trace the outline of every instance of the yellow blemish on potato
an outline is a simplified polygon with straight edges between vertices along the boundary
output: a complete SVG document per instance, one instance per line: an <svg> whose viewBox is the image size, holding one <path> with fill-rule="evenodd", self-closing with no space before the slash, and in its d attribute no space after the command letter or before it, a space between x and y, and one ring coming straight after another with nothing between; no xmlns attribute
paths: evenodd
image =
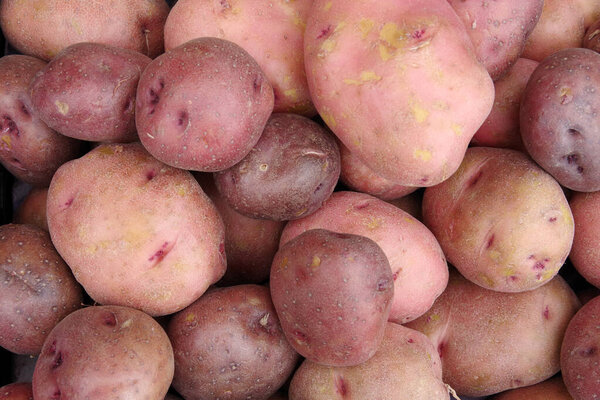
<svg viewBox="0 0 600 400"><path fill-rule="evenodd" d="M259 298L254 297L252 297L248 299L248 301L251 305L256 306L261 304L262 303Z"/></svg>
<svg viewBox="0 0 600 400"><path fill-rule="evenodd" d="M284 257L281 262L280 265L280 269L287 269L288 263L289 261L287 257Z"/></svg>
<svg viewBox="0 0 600 400"><path fill-rule="evenodd" d="M70 22L70 24L77 33L78 35L82 35L83 33L81 27L81 26L77 20L76 19L72 19Z"/></svg>
<svg viewBox="0 0 600 400"><path fill-rule="evenodd" d="M322 44L321 45L321 51L329 53L334 50L336 43L332 38L327 38L329 39L324 40ZM324 55L321 53L319 53L319 56L321 57Z"/></svg>
<svg viewBox="0 0 600 400"><path fill-rule="evenodd" d="M560 210L564 220L564 222L570 226L574 225L574 222L572 214L570 209L567 207L563 205L561 205Z"/></svg>
<svg viewBox="0 0 600 400"><path fill-rule="evenodd" d="M458 136L462 136L463 135L463 131L462 127L458 124L454 123L452 123L451 128L454 133Z"/></svg>
<svg viewBox="0 0 600 400"><path fill-rule="evenodd" d="M129 319L128 319L121 324L121 329L127 328L131 326L133 322L131 318Z"/></svg>
<svg viewBox="0 0 600 400"><path fill-rule="evenodd" d="M428 110L424 108L418 103L413 101L410 105L410 110L413 116L418 123L422 123L426 121L429 115L430 114Z"/></svg>
<svg viewBox="0 0 600 400"><path fill-rule="evenodd" d="M293 100L297 100L298 98L298 90L296 89L289 89L284 91L284 95L287 97L291 98Z"/></svg>
<svg viewBox="0 0 600 400"><path fill-rule="evenodd" d="M303 19L296 15L294 15L292 20L293 20L294 25L300 27L303 31L306 27L306 23Z"/></svg>
<svg viewBox="0 0 600 400"><path fill-rule="evenodd" d="M332 1L330 1L326 3L323 8L324 11L329 11L331 9L332 5Z"/></svg>
<svg viewBox="0 0 600 400"><path fill-rule="evenodd" d="M389 22L384 24L384 25L380 31L379 38L383 41L389 46L393 48L400 48L404 45L405 39L405 33L403 30L399 29L396 23Z"/></svg>
<svg viewBox="0 0 600 400"><path fill-rule="evenodd" d="M501 254L499 251L495 250L492 250L487 253L492 260L497 261L500 259Z"/></svg>
<svg viewBox="0 0 600 400"><path fill-rule="evenodd" d="M316 255L312 257L311 268L315 269L315 268L319 267L321 263L321 258Z"/></svg>
<svg viewBox="0 0 600 400"><path fill-rule="evenodd" d="M61 102L58 99L57 101L56 99L55 104L58 110L62 115L66 115L68 113L69 109L69 108L68 104Z"/></svg>
<svg viewBox="0 0 600 400"><path fill-rule="evenodd" d="M384 61L386 61L392 58L392 54L391 54L386 46L382 44L381 43L378 47L380 58Z"/></svg>
<svg viewBox="0 0 600 400"><path fill-rule="evenodd" d="M488 287L494 287L495 285L495 283L493 279L492 279L488 276L484 274L479 274L479 279L485 283Z"/></svg>
<svg viewBox="0 0 600 400"><path fill-rule="evenodd" d="M428 321L432 321L434 322L440 320L440 316L437 314L432 314L428 319L430 320Z"/></svg>
<svg viewBox="0 0 600 400"><path fill-rule="evenodd" d="M336 126L336 122L333 116L333 115L330 114L325 112L323 112L320 114L323 120L326 124L328 126L331 128L335 127Z"/></svg>
<svg viewBox="0 0 600 400"><path fill-rule="evenodd" d="M509 277L514 275L515 273L514 268L510 267L507 267L502 270L502 275L505 277Z"/></svg>
<svg viewBox="0 0 600 400"><path fill-rule="evenodd" d="M416 221L413 218L406 216L404 218L405 221L410 223L414 223Z"/></svg>
<svg viewBox="0 0 600 400"><path fill-rule="evenodd" d="M366 38L373 28L374 26L374 21L370 19L364 18L362 19L361 19L358 25L358 27L361 33L362 37L362 39L366 39Z"/></svg>
<svg viewBox="0 0 600 400"><path fill-rule="evenodd" d="M344 79L343 82L350 85L361 85L368 82L376 82L381 80L383 78L372 71L362 71L358 80L356 79Z"/></svg>
<svg viewBox="0 0 600 400"><path fill-rule="evenodd" d="M545 281L553 277L554 276L556 271L551 269L543 272L541 278L542 281Z"/></svg>
<svg viewBox="0 0 600 400"><path fill-rule="evenodd" d="M368 229L373 230L378 229L381 225L382 221L381 219L376 217L371 216L369 217L363 221L363 223Z"/></svg>
<svg viewBox="0 0 600 400"><path fill-rule="evenodd" d="M298 217L304 214L307 210L307 208L304 208L295 213L295 216Z"/></svg>
<svg viewBox="0 0 600 400"><path fill-rule="evenodd" d="M430 160L432 157L432 155L430 151L425 149L415 149L413 153L413 157L416 159L419 159L426 162Z"/></svg>
<svg viewBox="0 0 600 400"><path fill-rule="evenodd" d="M112 148L110 147L101 147L97 149L100 154L107 155L114 155L114 152Z"/></svg>
<svg viewBox="0 0 600 400"><path fill-rule="evenodd" d="M1 138L2 142L6 144L9 147L7 148L11 148L11 137L8 135L3 135Z"/></svg>

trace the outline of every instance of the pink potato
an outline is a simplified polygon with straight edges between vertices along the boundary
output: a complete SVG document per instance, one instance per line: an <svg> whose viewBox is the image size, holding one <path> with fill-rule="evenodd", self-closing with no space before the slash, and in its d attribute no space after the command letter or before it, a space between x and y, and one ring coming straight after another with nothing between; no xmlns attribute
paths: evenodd
<svg viewBox="0 0 600 400"><path fill-rule="evenodd" d="M81 158L63 165L55 174L49 189L47 204L48 226L54 244L88 294L98 303L130 306L156 316L173 313L192 303L223 275L226 267L223 223L216 209L190 172L167 166L150 156L139 143L100 145Z"/></svg>
<svg viewBox="0 0 600 400"><path fill-rule="evenodd" d="M600 53L600 16L588 29L585 34L583 43L583 47Z"/></svg>
<svg viewBox="0 0 600 400"><path fill-rule="evenodd" d="M486 289L474 284L452 270L447 288L427 313L418 319L409 323L407 327L423 332L433 343L441 357L444 382L450 385L461 396L485 396L520 387L531 385L548 379L559 371L560 348L567 325L580 305L574 292L560 275L539 288L519 293L503 293Z"/></svg>
<svg viewBox="0 0 600 400"><path fill-rule="evenodd" d="M0 387L0 400L33 400L32 386L31 382L21 382L10 384Z"/></svg>
<svg viewBox="0 0 600 400"><path fill-rule="evenodd" d="M95 43L77 43L62 50L33 78L29 89L34 110L49 127L66 136L82 140L105 142L129 142L137 140L134 114L136 90L141 73L151 61L150 58L136 51Z"/></svg>
<svg viewBox="0 0 600 400"><path fill-rule="evenodd" d="M36 226L48 232L48 226L47 222L46 209L48 189L46 188L33 188L22 201L15 212L13 223L22 224L27 224Z"/></svg>
<svg viewBox="0 0 600 400"><path fill-rule="evenodd" d="M480 1L448 0L463 22L474 45L477 57L484 65L494 81L502 77L511 67L515 63L522 52L527 39L538 22L542 11L544 0Z"/></svg>
<svg viewBox="0 0 600 400"><path fill-rule="evenodd" d="M480 146L510 148L516 150L525 151L520 132L520 104L522 96L528 81L531 75L537 66L538 62L523 58L519 58L504 76L495 81L495 98L493 107L490 113L471 141L473 145Z"/></svg>
<svg viewBox="0 0 600 400"><path fill-rule="evenodd" d="M584 193L575 192L570 199L570 205L575 224L575 233L571 252L569 258L578 272L582 276L590 283L596 287L600 287L600 248L597 243L600 243L600 192Z"/></svg>
<svg viewBox="0 0 600 400"><path fill-rule="evenodd" d="M274 95L274 112L283 113L297 113L310 117L316 114L309 92L304 68L303 41L306 19L313 0L277 1L267 3L261 0L178 0L170 12L165 25L165 49L169 50L197 37L209 36L229 40L244 48L258 63L273 87Z"/></svg>
<svg viewBox="0 0 600 400"><path fill-rule="evenodd" d="M575 2L582 10L584 17L584 24L586 29L590 27L596 20L600 19L600 3L596 0L575 0Z"/></svg>
<svg viewBox="0 0 600 400"><path fill-rule="evenodd" d="M34 111L28 87L30 82L38 72L45 68L46 62L33 57L22 55L9 55L0 58L0 163L14 176L18 179L36 186L45 187L49 185L52 176L58 167L65 162L77 156L80 149L80 143L75 140L61 135L49 128Z"/></svg>
<svg viewBox="0 0 600 400"><path fill-rule="evenodd" d="M324 121L344 144L379 176L405 186L432 186L448 178L459 166L469 142L490 111L494 94L493 82L484 67L477 61L472 44L460 19L446 0L374 0L355 2L340 0L315 0L308 19L304 44L306 73L313 102Z"/></svg>
<svg viewBox="0 0 600 400"><path fill-rule="evenodd" d="M394 323L387 323L384 337L374 356L363 364L350 367L339 367L323 366L308 360L304 361L295 373L290 384L289 393L289 400L369 399L388 400L448 400L449 396L447 389L442 381L442 373L441 362L435 348L427 337L421 333Z"/></svg>
<svg viewBox="0 0 600 400"><path fill-rule="evenodd" d="M448 259L466 278L483 287L493 290L507 292L527 291L545 284L557 273L564 263L571 248L574 232L573 218L566 198L559 184L526 155L514 150L483 147L474 147L469 149L461 166L455 175L443 183L425 190L423 202L423 215L425 223L437 238Z"/></svg>
<svg viewBox="0 0 600 400"><path fill-rule="evenodd" d="M233 166L246 156L257 142L273 109L273 90L260 67L249 54L236 44L222 39L206 37L191 40L157 57L143 72L138 87L136 101L136 125L141 142L152 155L164 163L179 168L200 171L219 171Z"/></svg>
<svg viewBox="0 0 600 400"><path fill-rule="evenodd" d="M496 395L489 398L489 400L573 400L568 391L560 375L533 385L516 389L509 390Z"/></svg>
<svg viewBox="0 0 600 400"><path fill-rule="evenodd" d="M165 331L154 319L139 310L120 306L90 306L71 313L52 330L45 342L35 367L32 384L34 399L79 399L94 400L117 399L163 399L169 389L174 373L174 359L172 346Z"/></svg>

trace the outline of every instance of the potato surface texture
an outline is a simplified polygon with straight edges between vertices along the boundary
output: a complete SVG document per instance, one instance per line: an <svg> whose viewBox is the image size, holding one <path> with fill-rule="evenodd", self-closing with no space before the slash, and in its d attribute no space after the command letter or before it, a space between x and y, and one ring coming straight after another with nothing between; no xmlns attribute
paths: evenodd
<svg viewBox="0 0 600 400"><path fill-rule="evenodd" d="M448 178L458 167L470 140L491 109L494 95L493 82L484 67L476 60L471 42L462 23L448 2L440 0L409 1L374 0L355 2L340 0L315 0L310 12L305 33L305 67L313 102L324 121L346 146L380 176L406 186L432 186Z"/></svg>
<svg viewBox="0 0 600 400"><path fill-rule="evenodd" d="M224 232L223 223L214 206L189 172L170 167L151 157L139 143L100 145L83 157L63 165L55 175L49 189L47 204L49 230L54 244L88 294L98 303L124 305L140 309L152 315L169 314L180 310L193 302L213 283L225 273Z"/></svg>
<svg viewBox="0 0 600 400"><path fill-rule="evenodd" d="M582 276L590 283L596 287L600 287L600 248L597 246L600 241L600 192L586 193L577 192L572 195L569 201L575 223L575 232L572 249L569 256L571 261L578 272Z"/></svg>
<svg viewBox="0 0 600 400"><path fill-rule="evenodd" d="M568 391L560 375L554 377L534 385L533 385L506 391L489 398L489 400L573 400Z"/></svg>
<svg viewBox="0 0 600 400"><path fill-rule="evenodd" d="M0 400L33 400L32 386L30 382L20 382L6 385L0 388Z"/></svg>
<svg viewBox="0 0 600 400"><path fill-rule="evenodd" d="M585 34L583 43L583 47L600 53L600 16L588 29Z"/></svg>

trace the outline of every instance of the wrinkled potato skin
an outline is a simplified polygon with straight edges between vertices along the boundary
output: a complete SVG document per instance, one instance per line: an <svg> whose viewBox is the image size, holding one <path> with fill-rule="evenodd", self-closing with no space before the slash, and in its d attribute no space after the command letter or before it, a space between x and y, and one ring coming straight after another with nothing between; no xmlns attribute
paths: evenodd
<svg viewBox="0 0 600 400"><path fill-rule="evenodd" d="M556 376L534 385L510 390L496 395L489 398L489 400L573 400L560 376Z"/></svg>
<svg viewBox="0 0 600 400"><path fill-rule="evenodd" d="M0 388L0 400L33 400L32 386L30 382L20 382L6 385Z"/></svg>
<svg viewBox="0 0 600 400"><path fill-rule="evenodd" d="M129 142L137 140L134 114L136 89L141 73L152 59L136 51L94 43L78 43L64 49L51 60L43 70L37 73L29 88L34 109L39 116L49 127L66 136L82 140L104 142Z"/></svg>
<svg viewBox="0 0 600 400"><path fill-rule="evenodd" d="M522 52L528 37L538 22L542 11L544 0L537 0L521 1L517 0L497 2L453 0L448 0L463 22L474 45L477 57L484 65L494 81L502 77L511 67L515 63Z"/></svg>
<svg viewBox="0 0 600 400"><path fill-rule="evenodd" d="M600 53L600 16L588 29L585 34L583 43L583 47Z"/></svg>
<svg viewBox="0 0 600 400"><path fill-rule="evenodd" d="M169 165L183 169L211 172L227 169L242 160L257 142L273 109L273 89L259 66L240 46L222 39L205 37L191 40L159 56L144 70L138 86L136 101L136 125L141 142L153 156Z"/></svg>
<svg viewBox="0 0 600 400"><path fill-rule="evenodd" d="M502 293L485 289L468 281L452 269L448 287L425 315L405 326L426 334L437 349L442 361L443 380L461 395L470 396L486 396L510 389L535 384L551 377L560 369L559 358L562 339L568 324L580 305L576 295L564 280L559 275L540 288L520 293Z"/></svg>
<svg viewBox="0 0 600 400"><path fill-rule="evenodd" d="M583 10L578 5L576 0L544 0L542 12L538 22L534 28L527 41L521 56L522 57L540 62L545 58L561 49L581 47L585 31Z"/></svg>
<svg viewBox="0 0 600 400"><path fill-rule="evenodd" d="M575 223L575 233L571 252L569 256L571 261L579 274L585 278L590 283L596 287L600 287L600 248L598 244L600 240L600 192L586 193L579 193L575 192L570 199L570 205Z"/></svg>
<svg viewBox="0 0 600 400"><path fill-rule="evenodd" d="M163 52L163 30L169 9L165 0L149 0L145 1L131 0L117 1L93 0L56 1L10 0L3 0L0 5L0 25L8 42L23 53L46 60L50 60L66 47L79 42L96 42L134 50L153 58Z"/></svg>
<svg viewBox="0 0 600 400"><path fill-rule="evenodd" d="M356 2L341 0L315 0L308 19L304 43L306 73L313 101L321 117L341 141L379 176L406 186L432 186L448 178L458 167L470 140L492 108L494 94L493 82L484 67L476 60L472 44L461 21L446 0L410 0L399 2L391 0L375 0Z"/></svg>
<svg viewBox="0 0 600 400"><path fill-rule="evenodd" d="M74 312L61 321L52 331L45 342L35 367L32 384L35 399L50 399L54 398L100 400L111 399L162 399L168 391L174 372L174 363L173 350L167 334L157 322L145 313L135 309L118 306L90 306Z"/></svg>
<svg viewBox="0 0 600 400"><path fill-rule="evenodd" d="M48 228L46 211L48 188L33 188L22 201L15 213L14 220L13 222L19 224L27 224L35 226L45 231L49 230Z"/></svg>
<svg viewBox="0 0 600 400"><path fill-rule="evenodd" d="M520 104L522 96L530 76L538 65L537 61L519 58L504 76L495 81L495 96L494 105L490 113L473 138L471 144L478 146L508 148L525 152L525 148L522 142L520 130Z"/></svg>
<svg viewBox="0 0 600 400"><path fill-rule="evenodd" d="M0 162L16 178L38 187L47 187L56 169L65 162L77 156L80 148L80 143L73 139L62 136L48 127L33 110L28 87L35 74L47 65L44 61L26 55L9 55L0 58Z"/></svg>
<svg viewBox="0 0 600 400"><path fill-rule="evenodd" d="M596 156L600 151L600 98L596 92L600 84L600 54L588 49L565 49L553 54L540 63L531 76L524 93L520 111L521 134L525 147L533 159L562 185L576 191L588 192L600 190L600 159Z"/></svg>
<svg viewBox="0 0 600 400"><path fill-rule="evenodd" d="M83 299L83 291L74 278L69 268L56 251L50 240L48 233L36 227L26 225L11 224L0 226L0 266L5 275L0 293L0 345L13 353L35 355L39 354L47 335L60 320L81 306Z"/></svg>
<svg viewBox="0 0 600 400"><path fill-rule="evenodd" d="M246 50L258 63L273 86L274 94L274 112L283 113L296 113L309 117L315 116L316 112L311 100L304 69L303 48L304 29L312 0L280 0L267 3L261 0L213 0L209 1L189 0L179 0L170 12L165 25L165 47L167 51L191 39L206 36L216 37L234 42Z"/></svg>
<svg viewBox="0 0 600 400"><path fill-rule="evenodd" d="M249 153L238 163L231 168L215 173L215 183L220 193L235 210L250 217L280 221L296 219L309 215L316 211L332 193L338 181L340 173L340 152L333 135L324 128L308 118L294 114L273 114L269 119L259 140Z"/></svg>
<svg viewBox="0 0 600 400"><path fill-rule="evenodd" d="M334 192L321 208L311 216L289 222L284 229L280 242L281 246L299 234L310 229L321 228L343 233L362 235L374 240L382 249L388 258L395 282L394 298L390 314L390 321L400 323L408 322L427 311L446 286L448 278L448 269L445 257L435 237L423 224L399 208L369 195L355 192Z"/></svg>
<svg viewBox="0 0 600 400"><path fill-rule="evenodd" d="M216 209L189 172L167 166L150 156L139 143L100 145L83 157L63 165L56 173L49 188L47 210L49 230L54 244L88 294L100 304L116 304L137 308L154 316L169 314L180 310L193 302L224 274L226 266L223 223Z"/></svg>
<svg viewBox="0 0 600 400"><path fill-rule="evenodd" d="M328 367L306 360L295 373L290 384L289 400L326 400L341 398L391 400L448 400L448 392L442 381L441 362L435 348L426 336L421 333L394 323L388 323L383 340L374 356L363 364L351 367Z"/></svg>
<svg viewBox="0 0 600 400"><path fill-rule="evenodd" d="M172 386L188 400L206 400L220 398L235 399L267 399L281 387L292 373L299 359L298 355L286 340L271 300L268 288L256 285L240 285L211 290L190 306L174 315L169 324L168 334L174 346L176 370Z"/></svg>
<svg viewBox="0 0 600 400"><path fill-rule="evenodd" d="M507 292L517 292L529 290L541 286L555 276L564 263L571 248L574 232L573 218L567 201L559 184L524 154L514 150L483 147L474 147L469 149L461 166L455 175L438 186L426 189L423 201L423 215L425 223L437 238L448 259L466 278L483 287L493 290Z"/></svg>

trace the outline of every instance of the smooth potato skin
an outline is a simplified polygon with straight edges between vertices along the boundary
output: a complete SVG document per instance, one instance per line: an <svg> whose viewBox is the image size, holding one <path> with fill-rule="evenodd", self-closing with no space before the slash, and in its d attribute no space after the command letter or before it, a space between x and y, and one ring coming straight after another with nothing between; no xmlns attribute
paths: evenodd
<svg viewBox="0 0 600 400"><path fill-rule="evenodd" d="M321 117L341 141L379 176L406 186L432 186L448 178L458 167L470 140L491 109L493 101L493 82L484 67L476 60L471 42L461 21L446 0L411 0L399 2L391 0L375 0L356 2L341 0L315 0L309 16L304 41L305 67L312 99Z"/></svg>
<svg viewBox="0 0 600 400"><path fill-rule="evenodd" d="M45 342L35 367L32 384L35 399L67 398L96 400L105 399L163 399L169 388L174 372L174 359L172 346L166 333L156 321L146 314L136 309L118 306L90 306L72 313L60 322L52 331Z"/></svg>
<svg viewBox="0 0 600 400"><path fill-rule="evenodd" d="M219 398L234 399L267 399L281 387L292 373L299 359L298 355L286 340L271 300L268 287L255 285L239 285L211 290L191 305L173 316L168 327L168 335L173 344L175 355L175 374L172 386L187 400L207 400Z"/></svg>
<svg viewBox="0 0 600 400"><path fill-rule="evenodd" d="M33 188L22 201L15 213L13 222L17 224L27 224L36 226L48 232L47 218L46 211L48 188Z"/></svg>
<svg viewBox="0 0 600 400"><path fill-rule="evenodd" d="M582 47L595 51L600 53L600 14L598 19L588 28L584 37L583 45Z"/></svg>
<svg viewBox="0 0 600 400"><path fill-rule="evenodd" d="M448 400L448 391L442 381L441 362L435 348L426 336L414 330L392 323L388 323L384 337L374 356L363 364L351 367L330 367L317 364L308 360L304 361L294 375L290 384L289 393L289 400L325 400L342 398L390 400Z"/></svg>
<svg viewBox="0 0 600 400"><path fill-rule="evenodd" d="M303 39L306 19L313 0L298 0L292 1L280 0L268 3L261 0L207 1L197 0L179 0L172 8L165 25L165 49L169 50L197 37L209 36L229 40L241 46L256 60L273 86L274 96L274 113L296 113L309 117L315 116L316 112L311 100L304 69L303 48Z"/></svg>
<svg viewBox="0 0 600 400"><path fill-rule="evenodd" d="M441 184L425 190L423 201L423 214L424 222L437 238L449 261L469 280L488 289L506 292L517 292L529 290L541 286L555 276L564 263L571 248L574 232L573 218L568 203L560 185L523 153L514 150L484 147L472 147L468 151L462 164L456 174Z"/></svg>
<svg viewBox="0 0 600 400"><path fill-rule="evenodd" d="M141 73L152 60L148 57L136 51L95 43L77 43L64 49L53 58L42 71L38 72L32 81L29 88L34 109L40 117L49 127L66 136L82 140L102 142L129 142L137 140L134 114L136 90Z"/></svg>
<svg viewBox="0 0 600 400"><path fill-rule="evenodd" d="M486 396L510 389L535 384L551 377L560 369L559 360L561 343L568 323L580 306L575 294L562 277L557 276L542 287L522 293L502 293L485 289L468 281L457 272L452 269L448 287L425 315L405 325L426 334L437 349L442 361L443 380L461 395L470 396Z"/></svg>
<svg viewBox="0 0 600 400"><path fill-rule="evenodd" d="M510 390L496 395L489 398L489 400L573 400L568 391L560 375L554 377L534 385Z"/></svg>
<svg viewBox="0 0 600 400"><path fill-rule="evenodd" d="M596 287L600 287L600 248L597 247L600 240L600 192L584 193L574 192L570 200L570 205L575 223L575 232L572 249L569 256L571 261L579 274L585 278L590 283Z"/></svg>
<svg viewBox="0 0 600 400"><path fill-rule="evenodd" d="M115 2L103 0L78 0L65 2L59 1L3 0L0 5L0 25L5 36L10 43L21 52L49 61L64 48L79 42L96 42L134 50L153 58L163 52L163 29L170 8L165 0L149 0L145 1L129 0Z"/></svg>
<svg viewBox="0 0 600 400"><path fill-rule="evenodd" d="M30 382L20 382L6 385L0 388L0 400L33 400L32 386Z"/></svg>
<svg viewBox="0 0 600 400"><path fill-rule="evenodd" d="M524 92L520 112L521 133L524 144L530 156L562 185L572 190L587 192L600 190L600 161L596 155L600 150L600 98L595 89L600 86L600 54L588 49L573 48L559 51L544 59L532 74Z"/></svg>
<svg viewBox="0 0 600 400"><path fill-rule="evenodd" d="M596 20L600 19L600 3L595 0L575 0L575 3L582 9L584 17L584 25L587 30Z"/></svg>

